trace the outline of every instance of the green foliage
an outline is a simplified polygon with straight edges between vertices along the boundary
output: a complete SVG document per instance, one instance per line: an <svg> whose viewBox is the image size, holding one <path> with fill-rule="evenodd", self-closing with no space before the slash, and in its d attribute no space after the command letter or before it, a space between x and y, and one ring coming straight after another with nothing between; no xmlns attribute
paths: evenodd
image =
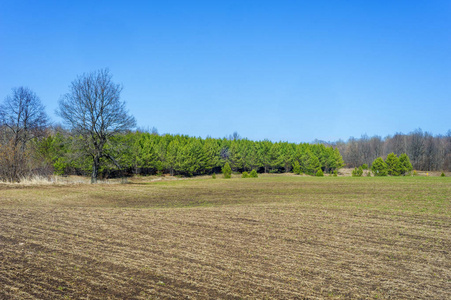
<svg viewBox="0 0 451 300"><path fill-rule="evenodd" d="M371 177L371 172L367 172L366 176L369 177Z"/></svg>
<svg viewBox="0 0 451 300"><path fill-rule="evenodd" d="M301 158L301 168L302 172L307 174L310 175L315 175L316 173L320 168L320 163L318 158L311 150L307 149Z"/></svg>
<svg viewBox="0 0 451 300"><path fill-rule="evenodd" d="M400 175L403 175L410 174L410 173L413 169L412 165L408 156L406 156L408 155L404 153L400 155L399 160L399 164L398 171Z"/></svg>
<svg viewBox="0 0 451 300"><path fill-rule="evenodd" d="M399 159L396 154L392 153L390 153L387 157L386 161L387 167L388 175L397 176L401 175L400 174L400 168Z"/></svg>
<svg viewBox="0 0 451 300"><path fill-rule="evenodd" d="M363 173L363 168L361 165L358 169L357 166L352 172L352 176L355 177L362 177Z"/></svg>
<svg viewBox="0 0 451 300"><path fill-rule="evenodd" d="M445 177L445 173L443 171L440 176L443 177Z"/></svg>
<svg viewBox="0 0 451 300"><path fill-rule="evenodd" d="M279 173L292 171L298 174L306 173L314 176L320 168L328 172L334 171L343 166L343 160L338 150L323 145L297 144L285 142L274 143L270 141L252 141L245 139L239 139L233 140L208 138L204 139L179 135L165 135L151 134L147 132L130 132L128 133L115 135L104 148L106 154L111 154L116 160L118 164L113 164L107 157L102 157L100 174L106 176L123 172L127 174L154 175L158 173L169 173L173 176L179 175L189 176L218 173L227 161L233 171L238 173L247 172L261 168L266 172ZM78 149L83 147L83 138L68 135L56 134L47 139L39 146L45 161L52 166L57 174L82 174L86 175L92 171L92 157L83 155L83 151Z"/></svg>
<svg viewBox="0 0 451 300"><path fill-rule="evenodd" d="M375 177L376 176L387 176L388 174L388 167L384 160L380 157L378 158L377 158L373 161L371 169Z"/></svg>
<svg viewBox="0 0 451 300"><path fill-rule="evenodd" d="M249 178L250 176L248 172L244 171L241 176L241 178Z"/></svg>
<svg viewBox="0 0 451 300"><path fill-rule="evenodd" d="M232 171L230 166L228 162L227 162L222 169L222 172L224 176L224 178L231 178Z"/></svg>
<svg viewBox="0 0 451 300"><path fill-rule="evenodd" d="M257 178L258 176L257 172L254 168L250 173L249 176L252 178Z"/></svg>
<svg viewBox="0 0 451 300"><path fill-rule="evenodd" d="M338 171L336 170L334 170L333 175L335 177L339 176L338 175Z"/></svg>
<svg viewBox="0 0 451 300"><path fill-rule="evenodd" d="M416 170L413 171L413 176L417 176L418 175Z"/></svg>
<svg viewBox="0 0 451 300"><path fill-rule="evenodd" d="M293 173L297 175L301 174L301 168L298 160L295 160L293 164Z"/></svg>
<svg viewBox="0 0 451 300"><path fill-rule="evenodd" d="M324 175L323 171L320 169L316 172L316 176L319 177L323 177Z"/></svg>
<svg viewBox="0 0 451 300"><path fill-rule="evenodd" d="M212 179L216 179L216 173L213 173L212 175Z"/></svg>
<svg viewBox="0 0 451 300"><path fill-rule="evenodd" d="M366 164L364 164L361 166L363 170L368 170L368 165Z"/></svg>

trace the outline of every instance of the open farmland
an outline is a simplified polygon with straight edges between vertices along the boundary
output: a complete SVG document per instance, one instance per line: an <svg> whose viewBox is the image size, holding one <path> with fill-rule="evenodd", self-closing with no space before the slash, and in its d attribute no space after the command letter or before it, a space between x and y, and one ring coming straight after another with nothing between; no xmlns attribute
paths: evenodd
<svg viewBox="0 0 451 300"><path fill-rule="evenodd" d="M0 299L163 299L172 298L275 299L360 298L397 299L406 298L451 299L451 178L412 177L394 178L307 177L284 175L268 175L255 179L233 178L229 180L205 178L150 182L138 178L128 184L94 185L83 184L34 186L0 185Z"/></svg>

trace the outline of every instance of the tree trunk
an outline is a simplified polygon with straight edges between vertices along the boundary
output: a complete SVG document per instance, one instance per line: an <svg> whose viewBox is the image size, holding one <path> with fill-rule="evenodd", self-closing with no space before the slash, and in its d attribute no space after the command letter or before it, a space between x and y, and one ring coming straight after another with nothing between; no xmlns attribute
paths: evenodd
<svg viewBox="0 0 451 300"><path fill-rule="evenodd" d="M97 183L98 171L99 171L100 159L98 156L95 156L93 160L93 165L91 177L91 184L93 184Z"/></svg>

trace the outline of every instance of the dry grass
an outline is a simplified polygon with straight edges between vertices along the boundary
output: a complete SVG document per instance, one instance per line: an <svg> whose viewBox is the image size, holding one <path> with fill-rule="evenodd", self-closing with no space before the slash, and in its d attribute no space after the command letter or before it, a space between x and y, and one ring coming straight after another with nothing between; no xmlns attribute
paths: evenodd
<svg viewBox="0 0 451 300"><path fill-rule="evenodd" d="M415 298L446 299L451 297L451 179L419 177L399 178L319 178L274 175L251 179L234 178L230 180L203 178L147 182L142 177L127 185L50 185L33 187L8 185L0 185L0 298L25 299L47 298L98 299L234 298L239 299L367 298L390 299Z"/></svg>

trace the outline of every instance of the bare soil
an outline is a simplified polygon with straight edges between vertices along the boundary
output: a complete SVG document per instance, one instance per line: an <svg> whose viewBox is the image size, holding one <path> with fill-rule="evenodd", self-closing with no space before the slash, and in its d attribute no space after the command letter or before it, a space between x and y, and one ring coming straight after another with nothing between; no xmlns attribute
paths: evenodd
<svg viewBox="0 0 451 300"><path fill-rule="evenodd" d="M355 178L278 176L274 175L251 179L234 178L229 180L204 178L147 182L142 178L128 184L102 185L77 184L73 185L20 186L0 185L0 299L325 299L451 299L451 178L410 177L406 178Z"/></svg>

